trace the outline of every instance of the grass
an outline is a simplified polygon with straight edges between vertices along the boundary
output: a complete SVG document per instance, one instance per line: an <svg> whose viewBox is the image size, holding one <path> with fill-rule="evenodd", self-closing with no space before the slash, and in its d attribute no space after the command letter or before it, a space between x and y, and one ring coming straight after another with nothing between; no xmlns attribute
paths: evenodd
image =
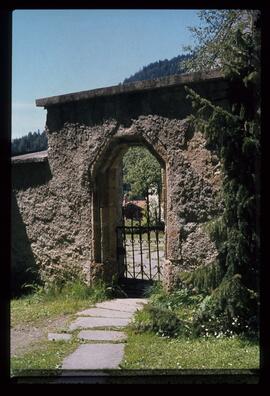
<svg viewBox="0 0 270 396"><path fill-rule="evenodd" d="M127 330L128 338L122 368L127 369L241 369L254 369L259 368L259 344L257 340L252 340L239 336L227 337L223 336L219 338L214 336L202 337L192 336L190 324L199 305L203 299L202 295L190 293L187 289L179 289L169 295L165 293L160 284L155 284L148 294L149 304L135 314L134 321ZM168 329L168 318L171 314L180 320L180 328L176 329L177 333L172 330ZM162 315L164 309L166 314Z"/></svg>
<svg viewBox="0 0 270 396"><path fill-rule="evenodd" d="M152 333L138 334L130 330L128 332L128 341L125 350L125 356L121 366L124 369L252 369L259 368L259 349L257 344L249 341L238 338L226 338L222 339L210 338L205 339L201 338L196 339L182 338L171 339L167 338L163 338Z"/></svg>
<svg viewBox="0 0 270 396"><path fill-rule="evenodd" d="M89 307L91 304L108 299L108 294L105 286L101 285L95 288L89 288L77 282L71 285L68 285L60 291L50 291L46 293L41 287L37 292L11 301L11 327L26 324L36 325L41 324L48 319L53 319L59 316L68 315L75 313L79 310Z"/></svg>
<svg viewBox="0 0 270 396"><path fill-rule="evenodd" d="M146 308L135 315L135 324L126 329L128 337L125 349L125 355L121 365L121 369L254 369L259 368L259 347L257 342L248 340L238 336L217 338L211 336L206 338L200 337L179 336L174 338L162 337L162 332L158 334L147 329L140 333L140 329L149 321L149 313ZM93 290L85 290L78 285L72 285L57 294L40 291L32 295L11 301L11 322L13 327L20 326L24 327L24 331L29 331L31 327L46 328L49 320L52 321L64 315L68 318L73 319L75 313L97 302L108 298L108 290L103 286ZM41 339L30 345L23 352L12 357L11 362L12 376L21 373L25 370L53 370L59 368L66 356L74 351L78 345L85 341L76 340L75 332L71 341L66 342ZM174 313L182 320L190 321L197 307L201 300L200 296L191 295L182 290L167 296L158 285L153 288L150 294L150 302L153 306L168 309Z"/></svg>
<svg viewBox="0 0 270 396"><path fill-rule="evenodd" d="M44 370L45 375L47 370L55 370L59 369L65 356L71 353L76 349L80 342L74 340L66 342L64 341L45 341L41 341L35 344L35 346L21 356L16 356L12 357L11 362L11 375L15 375L19 374L21 375L25 372L35 370Z"/></svg>
<svg viewBox="0 0 270 396"><path fill-rule="evenodd" d="M74 318L74 314L83 309L88 308L96 302L105 300L112 297L112 289L103 284L99 284L93 288L88 287L79 282L73 282L72 284L68 284L60 290L52 290L46 291L41 288L37 288L35 293L15 299L11 301L11 328L15 329L27 338L28 333L34 328L40 331L41 335L31 342L22 347L18 351L11 359L11 370L13 374L26 370L52 370L57 368L62 362L65 356L72 352L82 341L73 339L67 342L61 341L49 341L45 338L50 327L56 321L64 317L65 322L69 323ZM56 332L63 332L66 328L58 328Z"/></svg>

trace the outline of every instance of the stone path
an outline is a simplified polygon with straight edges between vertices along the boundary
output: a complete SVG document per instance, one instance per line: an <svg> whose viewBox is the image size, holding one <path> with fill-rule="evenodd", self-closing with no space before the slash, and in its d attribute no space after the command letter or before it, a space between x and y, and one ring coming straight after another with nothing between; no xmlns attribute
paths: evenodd
<svg viewBox="0 0 270 396"><path fill-rule="evenodd" d="M76 333L76 337L87 342L81 345L71 354L65 358L62 365L62 369L82 370L85 369L117 369L123 358L124 352L124 342L126 338L125 332L119 331L129 324L135 312L143 307L147 300L139 298L126 298L124 299L118 299L97 303L96 306L77 313L77 319L69 325L69 330L70 334L78 329L82 331ZM70 339L69 335L50 333L47 338L51 340L66 339Z"/></svg>

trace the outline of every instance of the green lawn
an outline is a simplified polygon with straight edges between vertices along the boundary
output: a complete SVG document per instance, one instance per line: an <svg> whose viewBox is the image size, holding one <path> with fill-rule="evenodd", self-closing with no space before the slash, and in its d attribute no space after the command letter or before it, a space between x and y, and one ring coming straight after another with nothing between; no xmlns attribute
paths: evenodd
<svg viewBox="0 0 270 396"><path fill-rule="evenodd" d="M11 375L21 374L25 371L40 370L44 370L44 374L48 370L52 370L59 369L62 363L64 358L75 350L79 344L79 342L74 340L66 342L64 341L45 341L41 341L31 346L28 351L21 355L12 357L11 362Z"/></svg>
<svg viewBox="0 0 270 396"><path fill-rule="evenodd" d="M185 338L173 339L163 338L152 333L138 334L129 330L128 342L125 349L125 356L122 364L122 368L127 369L250 369L259 368L259 348L258 344L236 338L229 338L219 339L213 338L203 339L205 338L191 339Z"/></svg>

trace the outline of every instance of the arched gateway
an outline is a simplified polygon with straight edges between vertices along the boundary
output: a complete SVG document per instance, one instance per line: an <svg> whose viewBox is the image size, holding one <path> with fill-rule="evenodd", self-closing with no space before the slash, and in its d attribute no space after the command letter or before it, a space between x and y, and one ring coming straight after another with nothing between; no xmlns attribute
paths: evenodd
<svg viewBox="0 0 270 396"><path fill-rule="evenodd" d="M229 84L217 71L204 74L197 73L178 76L172 76L152 81L147 81L41 99L36 100L37 106L43 106L47 111L46 129L49 146L47 153L36 153L13 158L13 259L14 273L19 274L25 270L25 266L34 264L43 278L53 276L54 271L75 267L82 269L89 281L99 277L107 279L120 273L116 228L120 226L121 212L121 164L124 153L133 145L142 145L148 148L160 163L163 170L163 197L165 228L165 247L162 277L168 287L173 285L178 271L190 269L214 261L216 250L205 229L205 224L219 213L222 208L218 195L221 183L220 162L215 152L206 146L203 135L192 130L187 118L192 112L191 103L186 99L185 84L191 87L197 92L224 107L228 106Z"/></svg>

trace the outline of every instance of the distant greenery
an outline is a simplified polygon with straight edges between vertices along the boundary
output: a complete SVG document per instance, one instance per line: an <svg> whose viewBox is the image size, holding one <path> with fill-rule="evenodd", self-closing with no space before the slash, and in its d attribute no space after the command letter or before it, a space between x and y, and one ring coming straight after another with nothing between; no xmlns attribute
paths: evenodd
<svg viewBox="0 0 270 396"><path fill-rule="evenodd" d="M36 132L30 132L26 135L22 137L18 138L12 140L11 150L12 154L12 156L21 155L28 153L36 152L40 151L47 150L48 146L47 136L44 130L41 134L39 130Z"/></svg>
<svg viewBox="0 0 270 396"><path fill-rule="evenodd" d="M123 157L123 177L124 189L128 194L130 199L136 199L145 198L147 194L149 189L154 188L157 192L161 193L161 167L159 163L155 157L151 154L147 148L143 147L131 147Z"/></svg>
<svg viewBox="0 0 270 396"><path fill-rule="evenodd" d="M149 80L163 77L171 75L180 74L184 73L186 71L186 67L184 66L183 62L189 60L192 55L186 54L188 55L180 55L169 60L165 59L166 60L160 60L143 67L140 71L136 72L135 74L124 80L124 84L133 82L138 81Z"/></svg>

